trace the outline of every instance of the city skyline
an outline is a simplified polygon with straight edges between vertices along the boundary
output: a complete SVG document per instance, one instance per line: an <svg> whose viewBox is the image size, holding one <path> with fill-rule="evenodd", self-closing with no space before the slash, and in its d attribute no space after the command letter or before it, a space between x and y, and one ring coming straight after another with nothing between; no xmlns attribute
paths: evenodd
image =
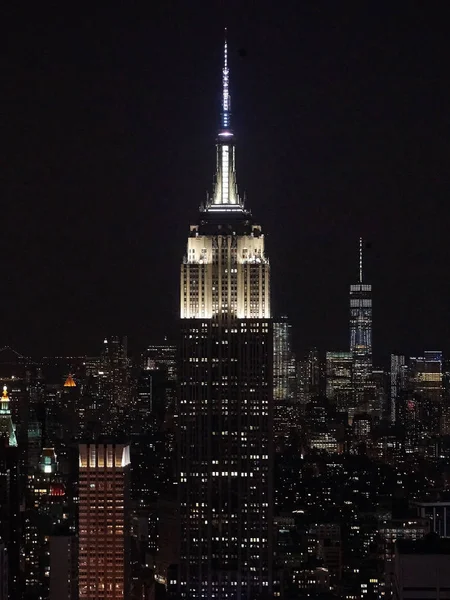
<svg viewBox="0 0 450 600"><path fill-rule="evenodd" d="M49 20L44 9L34 16L12 7L8 16L12 40L8 58L8 90L2 99L6 122L5 217L10 232L2 238L5 292L0 303L5 318L0 343L32 355L92 353L105 333L127 334L137 348L176 331L177 291L177 261L183 245L183 226L204 198L204 173L212 171L208 138L216 123L217 95L215 67L220 51L216 44L225 20L229 27L230 61L238 65L235 84L240 94L233 98L240 146L241 190L249 192L249 209L257 205L263 226L271 225L267 243L274 267L273 313L289 315L296 349L318 346L322 351L347 348L347 288L357 277L357 245L360 235L373 244L367 255L367 277L374 290L373 348L375 362L387 363L390 352L413 355L423 348L440 348L448 354L449 327L445 315L450 292L444 275L448 251L445 237L447 180L442 158L449 153L444 108L449 91L443 33L437 25L439 14L409 7L401 16L391 9L388 28L382 8L373 13L364 7L349 15L329 9L326 14L310 7L274 11L274 27L268 24L269 7L262 3L254 32L244 24L247 9L230 6L228 13L214 4L194 19L187 8L180 9L180 25L170 24L170 11L155 9L154 20L120 25L123 15L113 11L105 18L94 11L89 22L75 17L70 26L56 14ZM415 302L392 302L392 297L414 297ZM170 248L166 241L169 227L176 241ZM416 49L417 31L428 42ZM169 290L164 298L154 292L161 289ZM32 47L34 60L26 60Z"/></svg>

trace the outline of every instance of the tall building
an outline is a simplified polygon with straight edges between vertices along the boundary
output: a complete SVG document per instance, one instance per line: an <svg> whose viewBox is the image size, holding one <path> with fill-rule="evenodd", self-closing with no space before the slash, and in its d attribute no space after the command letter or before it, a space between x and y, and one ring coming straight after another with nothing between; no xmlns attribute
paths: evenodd
<svg viewBox="0 0 450 600"><path fill-rule="evenodd" d="M410 357L410 381L413 391L413 398L412 403L418 414L422 425L425 432L432 435L438 435L441 431L442 404L443 392L443 365L442 352L438 351L425 351L423 357Z"/></svg>
<svg viewBox="0 0 450 600"><path fill-rule="evenodd" d="M363 282L363 241L360 237L359 256L359 283L350 285L350 351L353 357L353 382L355 398L355 410L361 409L366 410L370 409L370 397L371 389L370 382L372 370L372 285Z"/></svg>
<svg viewBox="0 0 450 600"><path fill-rule="evenodd" d="M176 346L169 344L166 337L163 344L150 344L142 356L143 368L147 370L166 370L168 379L172 381L176 381L176 364L177 350Z"/></svg>
<svg viewBox="0 0 450 600"><path fill-rule="evenodd" d="M6 547L0 538L0 600L8 600L8 555Z"/></svg>
<svg viewBox="0 0 450 600"><path fill-rule="evenodd" d="M9 576L8 589L11 597L19 597L21 585L21 563L20 556L22 537L22 522L20 510L20 456L15 431L15 427L12 421L10 407L10 400L6 386L4 386L0 407L0 540L5 546L5 560L8 559L9 569Z"/></svg>
<svg viewBox="0 0 450 600"><path fill-rule="evenodd" d="M406 379L405 356L401 355L392 354L391 357L390 382L390 419L392 423L396 423L399 415L399 399L401 392L406 388Z"/></svg>
<svg viewBox="0 0 450 600"><path fill-rule="evenodd" d="M104 394L103 398L108 411L105 415L104 428L104 435L110 435L117 431L123 431L124 425L124 421L128 413L130 404L130 387L128 363L127 348L127 337L110 336L104 339L103 349L100 362L99 376L103 376L104 388Z"/></svg>
<svg viewBox="0 0 450 600"><path fill-rule="evenodd" d="M77 600L78 596L78 583L77 572L78 572L76 560L77 556L77 539L75 535L66 533L50 535L49 542L49 560L50 564L49 587L49 600Z"/></svg>
<svg viewBox="0 0 450 600"><path fill-rule="evenodd" d="M326 396L336 407L339 412L348 412L352 405L353 396L352 379L353 355L349 352L326 352Z"/></svg>
<svg viewBox="0 0 450 600"><path fill-rule="evenodd" d="M186 254L181 267L181 326L179 431L179 494L181 529L181 546L178 576L169 579L181 598L249 599L255 597L272 597L272 456L273 336L270 305L269 263L265 254L263 233L238 194L235 165L235 140L230 122L229 69L225 42L223 76L221 125L216 142L217 167L213 194L201 208L197 224L191 225Z"/></svg>
<svg viewBox="0 0 450 600"><path fill-rule="evenodd" d="M79 444L79 600L127 600L129 596L130 577L129 572L130 565L129 499L130 448L128 444L110 443Z"/></svg>
<svg viewBox="0 0 450 600"><path fill-rule="evenodd" d="M292 349L292 326L289 322L287 316L283 316L273 324L273 376L274 390L273 395L274 403L293 399L294 395L296 371L295 364L295 358Z"/></svg>

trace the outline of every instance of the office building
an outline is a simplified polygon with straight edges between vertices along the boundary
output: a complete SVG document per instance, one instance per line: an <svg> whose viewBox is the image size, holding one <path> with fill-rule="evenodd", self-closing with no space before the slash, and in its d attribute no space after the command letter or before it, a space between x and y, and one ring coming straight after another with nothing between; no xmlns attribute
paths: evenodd
<svg viewBox="0 0 450 600"><path fill-rule="evenodd" d="M359 283L350 285L350 351L353 357L353 384L355 397L354 402L354 411L370 411L372 407L372 387L370 382L372 370L372 286L363 281L363 242L360 238L359 269Z"/></svg>
<svg viewBox="0 0 450 600"><path fill-rule="evenodd" d="M79 444L79 600L128 600L130 579L129 573L130 563L129 542L130 538L129 525L129 488L130 448L128 444L112 443L89 443Z"/></svg>
<svg viewBox="0 0 450 600"><path fill-rule="evenodd" d="M20 568L20 557L22 529L22 521L20 511L20 458L14 425L11 417L9 393L6 386L4 386L0 405L0 540L4 545L4 558L9 564L9 574L8 589L12 597L19 596L21 583Z"/></svg>
<svg viewBox="0 0 450 600"><path fill-rule="evenodd" d="M353 356L350 352L326 352L326 395L327 399L334 404L339 412L347 412L351 409L353 396L352 378Z"/></svg>
<svg viewBox="0 0 450 600"><path fill-rule="evenodd" d="M399 417L399 404L401 392L405 390L406 386L406 373L405 356L401 355L392 354L391 357L390 382L390 419L392 423L396 423Z"/></svg>
<svg viewBox="0 0 450 600"><path fill-rule="evenodd" d="M294 399L296 370L295 367L295 358L292 349L292 327L287 318L283 316L273 324L273 375L274 391L273 393L274 405L279 402L288 401Z"/></svg>
<svg viewBox="0 0 450 600"><path fill-rule="evenodd" d="M181 267L181 324L179 436L179 493L181 528L181 553L178 575L169 578L169 586L182 598L248 599L265 595L272 597L271 561L273 557L272 538L272 408L273 386L273 336L270 305L269 263L265 253L263 233L238 194L235 165L236 145L230 122L229 70L225 42L222 99L222 118L216 144L217 167L213 194L201 208L197 224L191 225L186 254Z"/></svg>
<svg viewBox="0 0 450 600"><path fill-rule="evenodd" d="M424 432L428 435L438 435L441 431L442 404L443 392L442 352L438 351L425 351L422 357L410 357L410 384L412 388L413 396L411 409L415 408L418 414L419 419Z"/></svg>

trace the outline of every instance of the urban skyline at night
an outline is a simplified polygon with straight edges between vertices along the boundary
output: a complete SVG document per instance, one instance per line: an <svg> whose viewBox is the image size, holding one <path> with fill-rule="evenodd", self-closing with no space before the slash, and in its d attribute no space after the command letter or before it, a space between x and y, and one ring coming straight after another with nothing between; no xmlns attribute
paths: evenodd
<svg viewBox="0 0 450 600"><path fill-rule="evenodd" d="M131 347L144 348L149 340L176 334L177 284L173 277L184 241L183 223L191 219L208 186L203 174L213 169L208 140L216 122L218 78L215 66L220 58L215 42L226 20L230 34L230 59L236 66L235 85L239 92L233 99L240 145L241 189L248 192L249 208L259 207L262 226L272 225L266 242L275 267L273 298L274 314L290 315L296 349L343 347L347 336L347 288L357 277L359 236L373 244L366 257L366 274L374 290L374 351L376 362L388 363L391 350L413 354L425 347L444 347L450 337L445 316L448 291L445 276L446 177L441 157L449 153L445 122L445 39L436 14L411 7L403 14L391 9L387 20L382 6L372 13L363 7L347 15L334 8L322 12L307 5L273 12L273 22L265 5L245 24L249 8L229 6L226 15L213 4L194 19L187 7L179 8L180 28L170 21L170 11L157 11L150 22L137 23L112 11L106 16L93 11L88 22L75 16L70 29L57 11L47 20L45 9L25 18L19 9L11 8L8 21L11 34L5 110L6 161L5 166L5 220L22 225L14 230L14 248L33 248L33 253L12 250L4 237L4 280L9 292L1 297L1 311L9 316L3 327L0 345L8 345L29 356L94 353L98 339L112 331L129 335ZM153 292L155 284L168 291L164 300ZM423 35L429 40L418 53L415 41ZM414 293L415 302L391 301ZM175 244L165 243L169 227ZM105 31L99 42L95 30Z"/></svg>
<svg viewBox="0 0 450 600"><path fill-rule="evenodd" d="M212 2L201 11L157 2L138 18L126 10L93 8L90 15L8 9L7 94L4 235L0 237L4 258L0 367L0 600L413 600L432 600L450 595L450 344L447 218L448 178L444 161L450 148L447 34L437 11L412 5L406 9L323 7L292 2L275 8L263 0L257 12L232 0L228 5Z"/></svg>

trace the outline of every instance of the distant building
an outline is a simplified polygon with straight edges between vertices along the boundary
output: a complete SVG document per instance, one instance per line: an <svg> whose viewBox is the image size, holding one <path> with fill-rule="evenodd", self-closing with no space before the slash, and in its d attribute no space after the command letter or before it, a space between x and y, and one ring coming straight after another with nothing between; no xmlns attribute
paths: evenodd
<svg viewBox="0 0 450 600"><path fill-rule="evenodd" d="M399 405L400 393L406 389L406 382L405 356L393 354L391 356L390 381L390 421L394 424L398 421L399 415Z"/></svg>
<svg viewBox="0 0 450 600"><path fill-rule="evenodd" d="M350 351L353 357L353 382L355 397L355 412L361 409L366 411L371 409L370 405L371 397L372 349L372 285L363 282L363 242L360 238L359 283L350 285Z"/></svg>
<svg viewBox="0 0 450 600"><path fill-rule="evenodd" d="M172 381L176 381L177 375L177 347L169 343L166 338L164 343L160 344L152 344L148 346L146 350L142 355L142 367L147 370L166 370L168 379Z"/></svg>
<svg viewBox="0 0 450 600"><path fill-rule="evenodd" d="M334 404L339 412L349 412L353 405L353 391L352 380L353 356L351 352L326 352L326 396L330 402Z"/></svg>
<svg viewBox="0 0 450 600"><path fill-rule="evenodd" d="M414 404L416 410L424 432L429 435L437 435L441 433L442 402L443 396L443 363L442 352L438 351L425 351L422 357L410 357L410 384L412 387L413 396L411 400Z"/></svg>
<svg viewBox="0 0 450 600"><path fill-rule="evenodd" d="M23 529L20 508L21 503L20 466L20 458L14 423L11 416L9 394L5 385L0 402L0 542L4 543L3 554L3 566L6 559L9 563L9 574L8 589L11 597L19 597L20 581L20 564L21 538Z"/></svg>
<svg viewBox="0 0 450 600"><path fill-rule="evenodd" d="M274 403L290 400L294 398L295 384L295 358L292 349L292 327L286 316L282 316L279 320L275 321L273 325L273 365Z"/></svg>
<svg viewBox="0 0 450 600"><path fill-rule="evenodd" d="M128 444L111 443L89 443L79 444L79 600L129 600L130 565L129 494L130 448Z"/></svg>

